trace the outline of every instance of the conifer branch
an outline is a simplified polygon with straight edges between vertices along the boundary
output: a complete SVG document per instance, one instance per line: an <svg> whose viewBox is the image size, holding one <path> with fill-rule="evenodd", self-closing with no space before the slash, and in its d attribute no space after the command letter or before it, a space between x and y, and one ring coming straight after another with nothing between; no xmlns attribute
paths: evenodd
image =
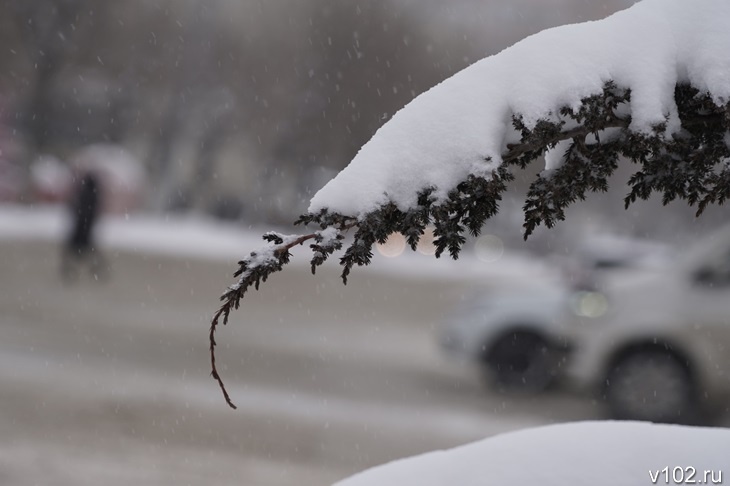
<svg viewBox="0 0 730 486"><path fill-rule="evenodd" d="M234 277L239 277L239 281L228 288L219 299L223 302L212 318L209 333L209 345L211 369L211 375L218 383L227 404L233 409L237 408L230 397L216 366L216 359L215 348L217 344L215 337L216 331L222 317L222 324L226 326L231 310L239 308L241 300L246 291L253 285L257 291L261 281L265 282L272 273L279 271L289 262L291 255L289 250L310 240L316 240L315 244L309 245L314 254L312 261L312 273L316 267L322 264L330 254L342 247L343 232L357 225L356 221L349 219L341 223L332 235L325 235L325 230L303 235L285 236L273 232L265 234L262 238L271 244L253 253L245 259L238 262L240 268L234 273Z"/></svg>
<svg viewBox="0 0 730 486"><path fill-rule="evenodd" d="M647 199L655 192L661 193L665 204L677 198L698 206L698 216L709 204L722 204L730 198L730 143L726 142L730 133L730 104L718 107L708 94L688 85L676 85L675 100L682 131L676 134L667 134L667 122L656 125L650 133L635 133L630 130L631 117L616 115L630 102L631 92L608 81L600 94L584 98L578 110L563 107L558 114L539 121L529 129L517 113L513 118L512 124L521 134L520 143L507 145L501 165L488 176L469 175L444 197L436 198L436 187L425 187L418 193L416 206L404 210L390 202L357 218L326 210L301 216L294 224L319 225L319 231L301 235L285 236L274 233L263 235L269 245L239 262L239 269L233 274L240 279L221 296L222 304L212 318L209 335L212 376L218 383L229 406L235 408L216 367L215 334L219 322L226 324L232 310L237 309L246 291L252 286L256 288L273 273L281 270L291 257L289 249L310 241L312 272L343 246L345 232L356 227L351 242L338 262L343 267L341 278L345 284L353 266L366 266L371 262L374 244L385 242L392 233L402 233L413 250L429 224L433 227L437 258L446 251L456 260L466 240L466 233L477 236L488 218L496 215L503 194L513 179L512 167L524 168L562 140L569 142L559 167L542 172L530 186L524 206L524 235L526 239L540 223L550 228L565 218L565 209L575 201L584 199L589 191L604 191L622 156L638 166L638 171L629 179L629 193L625 199L626 207L638 199ZM605 130L611 130L611 137L604 135Z"/></svg>
<svg viewBox="0 0 730 486"><path fill-rule="evenodd" d="M508 164L517 160L524 154L537 151L543 152L548 148L555 146L560 141L568 140L585 139L586 136L597 132L595 127L588 128L580 126L572 129L560 132L556 135L542 140L538 140L526 143L512 144L507 144L508 151L502 158L503 162ZM611 128L628 128L630 124L630 120L623 119L616 117L598 127L598 130L603 130Z"/></svg>

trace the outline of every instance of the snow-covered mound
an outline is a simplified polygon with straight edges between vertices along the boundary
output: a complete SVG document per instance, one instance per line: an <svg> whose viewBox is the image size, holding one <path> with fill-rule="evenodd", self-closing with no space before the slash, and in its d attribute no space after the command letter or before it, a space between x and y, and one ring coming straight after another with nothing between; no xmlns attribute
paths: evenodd
<svg viewBox="0 0 730 486"><path fill-rule="evenodd" d="M552 119L562 106L577 108L584 97L601 94L608 80L631 92L630 114L632 131L648 131L652 125L667 121L667 130L674 133L679 127L673 89L679 83L689 83L701 92L710 94L716 104L725 105L730 98L730 2L726 0L645 0L604 20L553 28L529 37L498 54L479 61L418 97L393 116L360 151L347 167L314 196L308 211L315 213L323 209L350 216L361 216L391 201L404 211L416 206L418 192L436 184L435 196L443 200L449 191L470 174L487 177L500 163L507 144L519 141L519 135L511 125L512 115L519 114L529 129L540 119Z"/></svg>
<svg viewBox="0 0 730 486"><path fill-rule="evenodd" d="M337 483L336 486L402 486L407 485L430 486L484 486L493 485L516 486L553 486L578 485L607 486L696 483L720 484L730 472L730 430L630 422L583 422L548 426L505 434L449 450L433 452L373 468Z"/></svg>

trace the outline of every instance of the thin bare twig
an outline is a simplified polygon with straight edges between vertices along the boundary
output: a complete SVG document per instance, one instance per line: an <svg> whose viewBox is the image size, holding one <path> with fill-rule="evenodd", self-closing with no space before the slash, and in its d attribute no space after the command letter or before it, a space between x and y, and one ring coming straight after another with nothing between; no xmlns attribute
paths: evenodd
<svg viewBox="0 0 730 486"><path fill-rule="evenodd" d="M214 349L216 345L215 336L215 332L220 316L225 313L225 321L231 309L228 308L224 310L225 304L216 312L213 318L210 329L210 347L211 367L212 369L211 374L218 383L224 396L226 403L233 409L237 409L237 407L232 401L220 376L217 370L216 365L215 353Z"/></svg>
<svg viewBox="0 0 730 486"><path fill-rule="evenodd" d="M239 286L230 288L221 298L224 302L216 312L212 319L209 334L209 343L211 367L211 375L218 383L227 404L233 409L237 409L237 407L233 402L217 369L216 362L215 348L217 344L215 339L215 335L221 316L223 319L223 325L227 324L231 310L238 308L241 299L248 286L254 282L243 282L243 278ZM307 241L317 237L320 233L317 232L300 236L286 243L283 243L277 246L273 253L278 258L287 253L290 249ZM345 231L357 225L357 221L354 220L349 223L340 225L339 230Z"/></svg>

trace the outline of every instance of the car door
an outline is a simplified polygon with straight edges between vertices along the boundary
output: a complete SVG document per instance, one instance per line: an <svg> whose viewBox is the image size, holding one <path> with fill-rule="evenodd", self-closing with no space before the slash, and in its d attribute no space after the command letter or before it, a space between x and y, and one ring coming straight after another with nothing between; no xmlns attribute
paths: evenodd
<svg viewBox="0 0 730 486"><path fill-rule="evenodd" d="M688 339L698 339L704 341L703 347L706 352L707 369L715 376L712 378L727 381L730 387L730 247L713 255L709 255L706 259L687 275L685 298L682 306Z"/></svg>

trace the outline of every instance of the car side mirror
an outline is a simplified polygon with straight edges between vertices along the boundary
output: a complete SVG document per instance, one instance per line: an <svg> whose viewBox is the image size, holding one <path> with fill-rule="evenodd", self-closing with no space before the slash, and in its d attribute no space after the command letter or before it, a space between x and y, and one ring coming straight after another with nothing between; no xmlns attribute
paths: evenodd
<svg viewBox="0 0 730 486"><path fill-rule="evenodd" d="M704 286L715 287L724 287L730 285L730 272L724 271L725 269L713 267L714 266L704 265L696 270L693 274L693 281L697 284Z"/></svg>

